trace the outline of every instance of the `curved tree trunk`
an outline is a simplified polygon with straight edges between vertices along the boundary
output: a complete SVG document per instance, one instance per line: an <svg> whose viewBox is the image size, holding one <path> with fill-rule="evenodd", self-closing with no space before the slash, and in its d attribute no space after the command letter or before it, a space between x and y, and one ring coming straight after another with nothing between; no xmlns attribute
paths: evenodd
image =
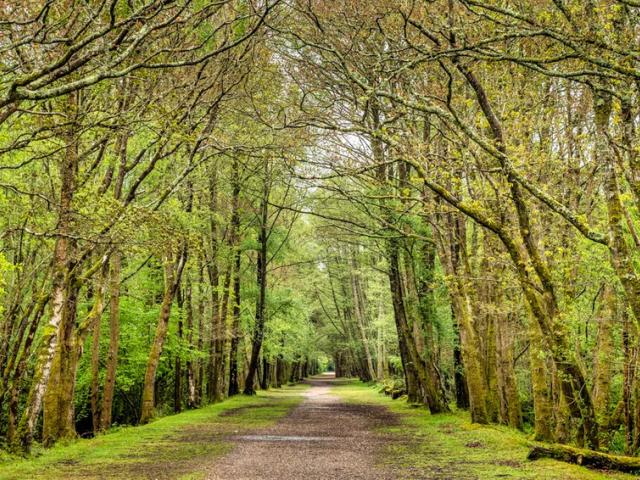
<svg viewBox="0 0 640 480"><path fill-rule="evenodd" d="M143 424L147 423L153 418L155 409L155 376L166 337L171 310L174 298L180 283L181 275L186 263L187 256L186 247L183 246L176 260L166 259L164 268L165 286L161 308L154 339L149 356L145 373L142 397L142 403L140 423Z"/></svg>

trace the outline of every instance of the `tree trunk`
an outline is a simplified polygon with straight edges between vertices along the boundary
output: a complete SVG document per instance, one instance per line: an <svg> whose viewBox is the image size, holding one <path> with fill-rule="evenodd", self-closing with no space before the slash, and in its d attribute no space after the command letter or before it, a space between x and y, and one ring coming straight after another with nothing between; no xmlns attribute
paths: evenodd
<svg viewBox="0 0 640 480"><path fill-rule="evenodd" d="M110 296L109 327L109 348L107 357L106 368L102 398L102 404L100 410L100 430L104 431L110 428L112 421L112 414L118 358L120 329L120 288L122 261L122 256L120 252L116 252L113 256L111 263L109 289Z"/></svg>
<svg viewBox="0 0 640 480"><path fill-rule="evenodd" d="M575 464L594 469L610 471L616 471L634 474L640 473L640 460L636 457L624 457L588 450L571 447L563 445L548 445L544 446L536 446L528 454L528 460L534 460L548 458Z"/></svg>
<svg viewBox="0 0 640 480"><path fill-rule="evenodd" d="M376 377L368 338L365 327L366 319L366 307L364 299L364 294L362 290L360 275L358 270L359 266L354 252L351 257L351 263L352 267L351 274L351 286L354 310L354 315L357 323L358 331L364 351L366 361L367 375L366 381L372 380Z"/></svg>
<svg viewBox="0 0 640 480"><path fill-rule="evenodd" d="M101 322L101 316L96 316L92 331L91 365L91 372L92 374L90 400L92 416L92 428L94 435L100 431L100 409L99 398L100 394L99 390L100 356L100 344Z"/></svg>
<svg viewBox="0 0 640 480"><path fill-rule="evenodd" d="M496 330L496 354L498 394L500 409L500 417L501 423L508 425L514 428L522 429L523 426L519 394L516 379L516 373L514 368L513 347L513 342L514 334L509 321L509 315L504 313L499 313L497 316L498 324Z"/></svg>
<svg viewBox="0 0 640 480"><path fill-rule="evenodd" d="M185 302L188 338L187 339L190 351L196 350L196 346L194 343L194 330L193 307L193 296L191 279L187 275L185 289ZM192 355L190 354L187 360L186 370L187 369L188 408L192 409L198 406L197 390L196 365Z"/></svg>
<svg viewBox="0 0 640 480"><path fill-rule="evenodd" d="M41 350L34 374L34 378L18 428L16 438L19 444L18 448L26 451L30 449L37 420L52 372L54 359L60 340L60 328L66 323L64 319L71 314L68 310L69 300L70 265L74 252L74 243L69 236L72 230L73 214L72 203L76 187L76 181L78 165L78 148L75 136L75 124L72 123L65 138L66 148L64 159L60 168L62 182L61 184L56 242L54 249L53 261L52 302L52 311L47 330L41 344ZM70 114L75 115L77 106L75 93L68 96Z"/></svg>
<svg viewBox="0 0 640 480"><path fill-rule="evenodd" d="M441 251L440 257L445 271L450 279L448 283L450 297L460 337L460 347L469 399L471 418L474 423L486 424L490 421L487 409L487 393L485 381L486 376L483 371L481 355L479 349L480 344L474 324L474 315L469 290L471 286L465 281L466 241L464 218L456 215L448 223L449 237L438 234L438 241Z"/></svg>
<svg viewBox="0 0 640 480"><path fill-rule="evenodd" d="M541 336L539 327L534 320L530 320L529 334L530 342L529 353L531 376L534 413L534 439L538 441L553 441L552 425L551 422L553 413L547 377L548 378L544 345Z"/></svg>
<svg viewBox="0 0 640 480"><path fill-rule="evenodd" d="M258 296L256 304L256 311L251 356L245 383L244 394L249 395L255 394L254 384L264 335L266 302L267 274L267 263L268 219L269 181L266 175L268 162L265 161L265 173L263 193L261 204L259 239L259 248L257 260L257 276Z"/></svg>
<svg viewBox="0 0 640 480"><path fill-rule="evenodd" d="M164 271L165 285L162 304L154 339L149 356L145 373L142 398L142 403L140 423L143 424L148 423L154 417L155 403L155 399L156 373L166 336L168 327L173 300L179 285L182 272L186 263L187 256L186 247L183 246L175 261L168 257L165 261Z"/></svg>
<svg viewBox="0 0 640 480"><path fill-rule="evenodd" d="M601 304L597 313L598 325L597 338L594 356L594 373L592 393L594 408L598 418L598 422L602 428L608 425L611 396L611 379L613 375L611 366L613 361L614 341L613 343L614 333L613 328L618 316L615 293L610 285L605 285L602 294Z"/></svg>
<svg viewBox="0 0 640 480"><path fill-rule="evenodd" d="M464 372L464 368L460 343L461 343L458 322L455 316L455 311L452 304L451 308L452 312L453 327L455 336L455 342L453 348L454 378L456 398L456 406L460 409L469 409L469 395Z"/></svg>
<svg viewBox="0 0 640 480"><path fill-rule="evenodd" d="M263 355L262 364L262 374L260 384L260 388L263 390L267 390L269 387L270 369L270 365L267 357Z"/></svg>
<svg viewBox="0 0 640 480"><path fill-rule="evenodd" d="M175 358L174 369L174 412L178 413L182 411L182 366L181 349L179 347ZM178 323L177 336L178 344L181 348L182 344L184 333L184 296L180 290L179 285L176 294L178 298L177 300L179 312L178 317Z"/></svg>
<svg viewBox="0 0 640 480"><path fill-rule="evenodd" d="M211 317L209 347L207 390L207 397L209 402L214 402L221 399L220 384L220 379L216 377L218 370L218 366L216 360L218 335L220 326L219 311L220 294L219 289L220 275L218 263L218 251L219 247L218 234L218 227L216 218L218 201L217 184L218 178L217 165L214 164L209 175L209 192L210 196L209 200L211 255L207 262L209 281L211 288Z"/></svg>
<svg viewBox="0 0 640 480"><path fill-rule="evenodd" d="M240 277L241 255L238 249L234 254L235 264L235 268L233 286L233 301L232 320L229 368L229 397L239 393L238 356L238 350L240 330L240 315L241 309L240 286Z"/></svg>

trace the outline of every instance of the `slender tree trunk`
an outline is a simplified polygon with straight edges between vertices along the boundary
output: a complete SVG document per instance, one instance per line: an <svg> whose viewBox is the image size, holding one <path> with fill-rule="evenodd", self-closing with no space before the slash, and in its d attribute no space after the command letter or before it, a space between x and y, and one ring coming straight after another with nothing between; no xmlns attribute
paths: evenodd
<svg viewBox="0 0 640 480"><path fill-rule="evenodd" d="M257 276L258 296L256 304L256 311L251 356L243 393L247 395L251 395L255 394L254 383L259 361L264 334L266 306L267 270L268 253L267 249L268 233L268 224L269 179L267 177L268 162L265 162L265 174L260 216L259 235L259 249L257 259Z"/></svg>
<svg viewBox="0 0 640 480"><path fill-rule="evenodd" d="M231 244L233 247L234 263L233 274L233 295L232 318L229 360L229 385L228 392L229 396L235 395L239 393L238 374L238 351L240 322L241 302L240 290L241 284L241 253L239 244L240 226L240 213L239 204L241 187L240 184L240 169L238 157L234 157L233 165L232 194L231 235Z"/></svg>
<svg viewBox="0 0 640 480"><path fill-rule="evenodd" d="M182 361L180 351L181 349L179 348L175 358L174 369L174 412L178 413L182 411ZM176 294L178 298L177 300L179 312L178 319L178 325L177 336L178 344L181 345L183 341L184 333L184 297L179 286Z"/></svg>
<svg viewBox="0 0 640 480"><path fill-rule="evenodd" d="M113 408L118 360L120 337L120 315L121 275L123 256L121 251L117 250L112 254L109 276L109 344L106 365L106 369L102 395L102 403L100 409L100 431L107 431L111 426L112 422ZM128 170L128 144L130 133L126 131L118 138L116 153L119 157L119 166L113 190L113 195L116 202L121 200L125 177ZM127 82L123 80L123 88L127 86Z"/></svg>
<svg viewBox="0 0 640 480"><path fill-rule="evenodd" d="M185 297L187 325L188 338L187 339L190 350L195 350L196 346L194 342L193 299L192 286L190 277L186 276ZM186 366L187 370L188 408L192 409L198 407L197 389L196 366L192 355L189 355Z"/></svg>
<svg viewBox="0 0 640 480"><path fill-rule="evenodd" d="M42 295L38 303L21 352L13 357L16 363L11 380L7 385L7 389L9 394L8 415L7 440L10 448L15 449L19 444L19 438L17 438L18 407L20 389L20 384L27 370L27 364L37 329L39 325L50 297ZM8 370L5 374L7 379L10 373Z"/></svg>
<svg viewBox="0 0 640 480"><path fill-rule="evenodd" d="M373 380L376 376L375 372L368 338L365 327L366 317L366 309L359 271L358 270L359 266L354 252L351 257L352 272L351 270L351 285L354 310L354 315L357 323L358 331L365 355L367 372L367 381Z"/></svg>
<svg viewBox="0 0 640 480"><path fill-rule="evenodd" d="M216 165L214 165L210 176L209 189L210 197L209 202L210 226L211 256L207 263L208 268L209 280L211 288L211 336L209 342L209 356L208 367L207 396L209 402L215 402L221 398L220 385L220 379L215 376L218 373L216 360L217 346L216 342L218 341L217 334L219 329L220 299L219 285L220 275L218 264L218 227L216 219L218 199L217 188L218 174Z"/></svg>
<svg viewBox="0 0 640 480"><path fill-rule="evenodd" d="M175 261L172 261L169 257L165 262L164 271L165 281L165 285L162 304L154 339L149 356L145 373L142 398L142 403L140 423L143 424L148 423L154 417L155 400L156 373L167 332L173 300L177 291L182 273L185 265L187 256L186 247L183 246Z"/></svg>
<svg viewBox="0 0 640 480"><path fill-rule="evenodd" d="M201 286L198 290L199 294L198 297L199 298L197 311L198 313L198 334L197 347L199 352L204 352L205 338L204 324L205 318L205 299ZM196 396L198 405L201 405L206 397L204 387L205 389L205 360L199 359L196 364ZM204 274L203 276L204 267L200 264L199 273L199 285L204 285Z"/></svg>
<svg viewBox="0 0 640 480"><path fill-rule="evenodd" d="M100 406L99 399L100 393L99 389L100 385L99 379L100 367L100 349L101 317L97 316L96 317L92 332L91 365L91 371L92 375L90 400L92 416L92 428L94 435L100 431Z"/></svg>
<svg viewBox="0 0 640 480"><path fill-rule="evenodd" d="M263 390L267 390L269 387L270 369L270 365L267 357L263 355L262 364L262 374L260 384L260 388Z"/></svg>
<svg viewBox="0 0 640 480"><path fill-rule="evenodd" d="M109 308L109 348L107 357L106 368L102 398L102 404L100 410L100 430L104 431L110 428L112 421L112 413L116 379L120 334L120 280L122 264L122 256L120 252L116 252L112 257L110 273L109 291L110 295Z"/></svg>
<svg viewBox="0 0 640 480"><path fill-rule="evenodd" d="M623 408L625 432L625 454L631 455L633 450L635 428L633 402L633 387L635 375L635 364L633 356L633 350L631 346L631 336L629 316L627 310L623 308L621 313L623 320L622 340L624 355L623 378Z"/></svg>
<svg viewBox="0 0 640 480"><path fill-rule="evenodd" d="M233 284L233 299L232 322L230 348L229 373L229 396L237 395L240 392L239 387L238 362L238 350L240 331L240 315L241 309L240 286L240 277L241 255L238 249L234 254L235 264L235 268Z"/></svg>

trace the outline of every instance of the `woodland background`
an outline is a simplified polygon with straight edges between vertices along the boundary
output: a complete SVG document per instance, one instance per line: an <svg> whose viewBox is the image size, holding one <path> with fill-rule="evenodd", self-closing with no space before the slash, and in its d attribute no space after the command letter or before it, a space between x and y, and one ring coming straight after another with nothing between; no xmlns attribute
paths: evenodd
<svg viewBox="0 0 640 480"><path fill-rule="evenodd" d="M32 0L0 3L0 441L5 449L27 452L34 440L49 445L64 438L97 434L116 424L146 423L156 416L297 380L330 367L339 375L386 382L388 392L425 404L432 413L468 408L474 423L497 422L528 431L537 439L635 455L640 447L640 384L638 375L640 160L637 140L640 2L633 0L440 0L428 1L214 0Z"/></svg>

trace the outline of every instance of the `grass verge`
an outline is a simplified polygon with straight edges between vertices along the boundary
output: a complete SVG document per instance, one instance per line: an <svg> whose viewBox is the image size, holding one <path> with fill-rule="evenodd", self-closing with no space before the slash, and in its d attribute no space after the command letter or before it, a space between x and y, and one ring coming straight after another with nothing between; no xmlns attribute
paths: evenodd
<svg viewBox="0 0 640 480"><path fill-rule="evenodd" d="M144 426L116 428L95 438L86 440L80 439L57 445L50 449L35 448L33 457L25 459L10 456L0 457L0 480L47 479L82 480L115 478L138 479L170 479L197 480L205 477L209 459L227 453L231 447L230 436L271 425L284 416L302 400L301 393L309 386L299 385L265 392L261 391L255 397L237 396L219 403L175 415L164 417Z"/></svg>
<svg viewBox="0 0 640 480"><path fill-rule="evenodd" d="M401 400L394 400L378 392L378 387L355 381L334 387L333 393L350 403L366 403L385 406L400 417L399 425L381 428L381 433L387 435L389 440L381 461L393 471L402 472L398 478L415 479L450 479L465 480L478 479L585 480L629 480L637 477L618 473L596 471L554 460L538 460L534 462L526 460L529 449L530 440L524 433L503 426L481 426L470 423L467 412L431 415L423 408L417 408Z"/></svg>

